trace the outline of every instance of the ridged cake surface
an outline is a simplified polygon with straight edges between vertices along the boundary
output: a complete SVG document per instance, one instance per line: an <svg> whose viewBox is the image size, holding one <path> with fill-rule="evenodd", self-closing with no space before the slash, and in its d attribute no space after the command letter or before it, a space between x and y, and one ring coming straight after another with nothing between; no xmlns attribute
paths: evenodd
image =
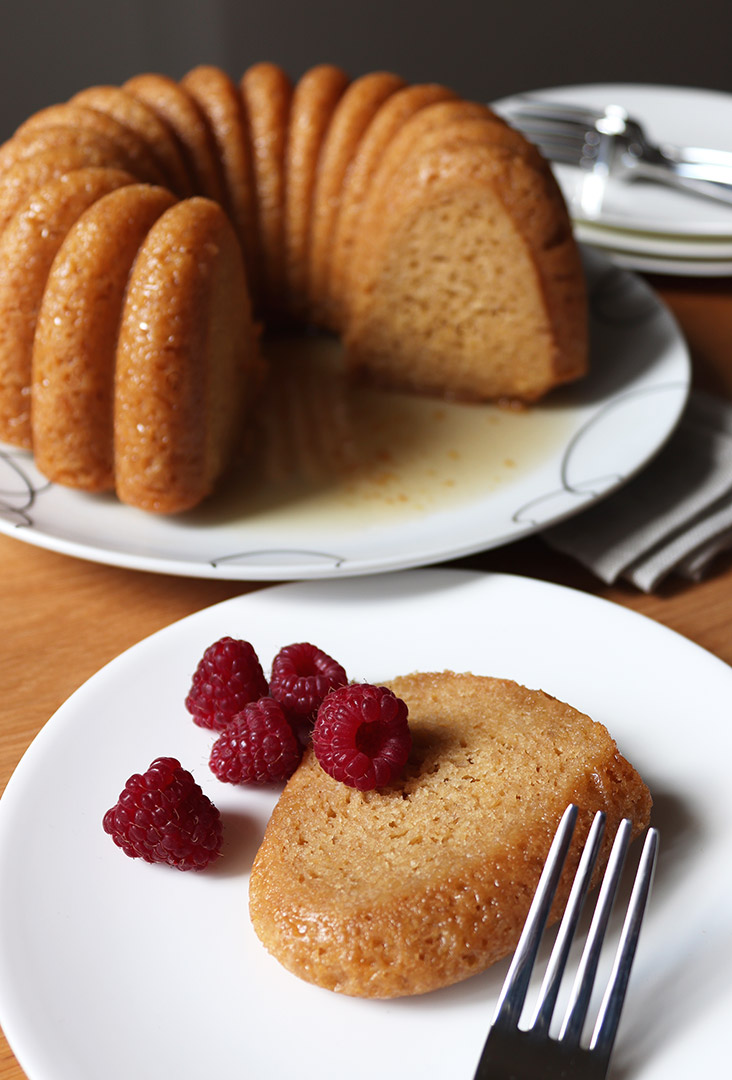
<svg viewBox="0 0 732 1080"><path fill-rule="evenodd" d="M262 365L258 335L299 326L334 333L343 340L349 375L385 388L456 399L531 403L587 371L588 337L584 278L566 207L548 165L525 139L483 105L466 101L440 84L407 85L397 74L376 71L352 79L335 64L320 64L294 82L278 64L264 61L248 68L238 82L214 65L200 64L179 81L155 72L133 76L121 86L95 85L33 113L0 149L0 440L35 451L38 467L56 482L86 490L113 489L124 502L163 514L189 509L209 494L245 439L245 417L256 408ZM73 240L114 207L126 207L130 222L106 220L110 257L106 263L89 233L89 259ZM129 387L113 417L113 451L109 459L109 407L88 417L86 402L107 399L111 369L117 386ZM192 420L190 393L196 377L219 389L199 400L201 415ZM86 218L96 202L111 194L107 183L134 188ZM149 221L150 206L161 204L161 189L169 195L161 220ZM162 243L161 221L182 228L180 252L173 231ZM175 296L181 309L171 322Z"/></svg>

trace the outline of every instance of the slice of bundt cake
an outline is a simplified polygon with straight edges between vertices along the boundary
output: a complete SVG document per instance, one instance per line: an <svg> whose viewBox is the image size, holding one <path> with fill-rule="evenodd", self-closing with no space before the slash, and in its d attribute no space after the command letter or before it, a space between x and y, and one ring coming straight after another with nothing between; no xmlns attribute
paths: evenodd
<svg viewBox="0 0 732 1080"><path fill-rule="evenodd" d="M184 158L190 188L194 193L222 202L224 198L223 178L214 138L206 119L192 96L176 81L162 74L148 73L131 77L122 88L150 107L175 135L180 146Z"/></svg>
<svg viewBox="0 0 732 1080"><path fill-rule="evenodd" d="M224 207L229 215L240 239L250 288L257 303L259 296L257 287L260 265L260 245L257 220L257 209L251 146L249 140L241 97L235 84L222 70L209 64L194 68L180 83L198 105L212 135L222 172L224 191Z"/></svg>
<svg viewBox="0 0 732 1080"><path fill-rule="evenodd" d="M344 93L335 110L324 139L319 158L311 211L308 284L311 310L314 321L321 325L328 322L326 310L322 312L334 226L337 216L344 180L361 138L381 105L393 94L405 85L403 80L388 72L374 72L354 80Z"/></svg>
<svg viewBox="0 0 732 1080"><path fill-rule="evenodd" d="M115 483L113 452L113 402L117 340L129 274L137 253L154 222L177 201L171 192L159 187L131 183L102 197L80 216L67 234L53 262L43 294L34 341L32 363L32 444L36 464L48 480L87 491L112 490Z"/></svg>
<svg viewBox="0 0 732 1080"><path fill-rule="evenodd" d="M142 509L166 513L188 510L209 494L229 461L242 434L243 411L259 387L263 373L249 304L241 249L230 221L218 203L198 197L179 202L157 219L140 248L132 268L122 314L116 360L114 400L114 466L118 498Z"/></svg>
<svg viewBox="0 0 732 1080"><path fill-rule="evenodd" d="M635 834L648 824L651 805L649 790L603 726L555 698L506 680L444 672L406 676L387 684L408 706L413 749L402 778L379 790L361 792L327 776L310 750L284 789L268 825L250 878L250 911L254 929L265 946L289 971L321 987L359 997L385 998L422 993L452 984L485 969L515 947L559 820L570 802L579 806L577 830L553 911L556 918L566 900L584 839L597 810L607 814L607 826L597 873L604 863L620 820L629 817Z"/></svg>
<svg viewBox="0 0 732 1080"><path fill-rule="evenodd" d="M294 316L304 320L308 314L308 269L313 196L321 147L337 104L349 83L347 73L334 65L322 64L308 70L297 83L293 92L285 155L285 212L284 233L286 278L291 310Z"/></svg>
<svg viewBox="0 0 732 1080"><path fill-rule="evenodd" d="M251 66L243 76L240 85L247 127L251 140L263 264L262 273L264 307L268 314L276 316L288 311L286 288L284 225L285 202L285 154L293 85L285 72L275 64L265 62Z"/></svg>

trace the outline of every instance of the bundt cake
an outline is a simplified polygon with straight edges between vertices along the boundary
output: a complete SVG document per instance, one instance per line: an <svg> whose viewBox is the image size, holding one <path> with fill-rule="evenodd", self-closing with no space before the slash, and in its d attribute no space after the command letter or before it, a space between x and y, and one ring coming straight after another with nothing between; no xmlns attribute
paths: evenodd
<svg viewBox="0 0 732 1080"><path fill-rule="evenodd" d="M554 915L564 907L586 833L597 810L605 812L607 826L598 866L604 865L620 820L630 817L635 834L647 826L652 805L649 790L635 769L623 758L606 728L564 702L511 681L468 674L438 672L407 675L387 684L408 705L412 750L402 777L383 788L363 793L325 774L310 748L286 786L272 814L253 865L250 883L250 911L254 929L264 945L289 971L324 988L359 997L386 998L423 993L452 984L480 972L515 947L557 825L568 803L579 807L577 833L555 902Z"/></svg>
<svg viewBox="0 0 732 1080"><path fill-rule="evenodd" d="M90 87L29 117L0 148L0 440L33 450L40 471L58 483L90 491L114 490L123 502L165 514L190 509L212 491L236 446L266 369L258 348L260 328L310 324L341 336L349 373L384 387L461 399L533 401L587 370L587 337L584 278L565 205L547 164L527 141L483 105L466 102L444 86L407 84L392 73L376 72L352 80L338 67L325 63L306 72L295 85L278 65L259 62L248 69L238 84L217 66L200 65L178 82L158 73L134 76L123 85Z"/></svg>

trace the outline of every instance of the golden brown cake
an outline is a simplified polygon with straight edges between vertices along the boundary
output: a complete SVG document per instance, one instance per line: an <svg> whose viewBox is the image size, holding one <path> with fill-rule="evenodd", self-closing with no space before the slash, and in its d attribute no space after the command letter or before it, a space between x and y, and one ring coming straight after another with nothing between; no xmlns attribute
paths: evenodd
<svg viewBox="0 0 732 1080"><path fill-rule="evenodd" d="M361 211L372 181L384 153L396 134L411 117L422 109L437 102L456 97L452 91L437 84L419 84L405 87L391 95L379 109L358 145L344 178L335 222L327 275L327 299L329 308L338 308L330 317L338 325L343 325L344 314L342 305L345 292L344 280L347 275L354 244L359 228Z"/></svg>
<svg viewBox="0 0 732 1080"><path fill-rule="evenodd" d="M621 818L631 818L635 835L648 824L651 805L649 790L602 725L544 693L505 680L444 672L405 676L388 684L408 705L413 749L402 778L383 789L362 793L327 776L310 750L278 800L253 866L250 884L250 910L254 929L265 946L289 971L321 987L359 997L386 998L423 993L452 984L483 970L515 947L559 820L571 801L579 807L577 828L553 911L555 918L566 901L582 844L597 810L608 816L596 877L600 872Z"/></svg>
<svg viewBox="0 0 732 1080"><path fill-rule="evenodd" d="M50 180L75 170L91 166L105 166L107 162L106 147L92 142L87 145L71 145L42 152L16 162L0 175L0 234L4 230L12 217L28 197Z"/></svg>
<svg viewBox="0 0 732 1080"><path fill-rule="evenodd" d="M41 154L58 152L65 153L71 148L95 155L95 159L101 155L101 160L95 160L89 163L131 170L136 168L134 161L119 142L91 129L77 128L66 126L52 126L18 132L0 147L0 177L4 176L16 164ZM140 179L148 181L149 177L140 175Z"/></svg>
<svg viewBox="0 0 732 1080"><path fill-rule="evenodd" d="M47 183L31 195L13 216L0 237L0 423L0 439L22 447L31 447L31 381L32 359L37 318L51 265L67 233L82 213L98 199L116 188L133 182L134 178L123 171L104 168L90 168L75 171Z"/></svg>
<svg viewBox="0 0 732 1080"><path fill-rule="evenodd" d="M284 178L285 151L293 84L281 68L271 62L252 65L245 73L240 84L247 127L250 132L263 263L264 302L270 312L283 312L287 310L285 265L284 218L285 183Z"/></svg>
<svg viewBox="0 0 732 1080"><path fill-rule="evenodd" d="M174 133L177 138L186 163L191 188L195 193L220 201L224 198L223 178L213 135L200 109L189 93L177 82L167 76L154 73L149 73L132 77L122 87L139 100L147 104Z"/></svg>
<svg viewBox="0 0 732 1080"><path fill-rule="evenodd" d="M179 202L158 219L141 246L131 272L120 327L114 391L114 446L116 489L120 500L144 509L167 513L190 509L211 492L239 440L245 405L259 387L262 369L247 296L245 273L238 239L225 213L216 202L198 197Z"/></svg>
<svg viewBox="0 0 732 1080"><path fill-rule="evenodd" d="M538 154L516 152L509 146L456 135L413 154L392 176L385 191L379 233L364 232L353 259L357 281L351 288L345 340L352 369L379 385L470 400L536 400L555 387L586 372L586 304L582 286L582 270L569 219L550 170ZM398 366L389 361L393 355L401 357Z"/></svg>
<svg viewBox="0 0 732 1080"><path fill-rule="evenodd" d="M334 224L337 216L343 182L360 140L379 107L393 94L405 85L402 79L388 72L374 72L353 81L339 101L324 139L319 158L312 207L309 258L309 287L311 306L317 321L327 325L330 320L326 309L321 313L319 309L325 307L325 291Z"/></svg>
<svg viewBox="0 0 732 1080"><path fill-rule="evenodd" d="M92 244L88 266L76 250L70 263L88 303L66 282L74 312L85 311L77 327L63 329L60 270L50 271L58 246L98 196L84 195L88 168L126 173L125 183L165 188L173 199L194 200L185 242L197 243L192 221L211 214L194 201L202 197L219 205L214 240L201 239L200 264L217 279L198 314L201 332L218 341L223 266L232 268L232 334L245 339L244 378L234 372L230 400L214 395L222 410L220 429L224 431L252 398L251 371L260 369L251 318L276 330L294 321L332 331L344 339L348 372L383 386L446 397L531 402L587 369L587 333L584 279L566 208L547 165L525 139L482 105L465 101L438 84L408 86L390 72L373 72L353 80L332 63L312 68L293 86L284 70L271 62L250 67L238 83L212 65L199 65L179 82L157 73L134 76L121 87L94 86L32 115L0 148L0 313L8 313L0 332L0 438L30 448L33 398L46 413L38 431L51 432L47 404L53 398L60 431L72 416L78 427L73 453L62 463L59 439L36 452L39 465L60 482L87 487L110 484L109 463L97 469L99 432L83 425L81 401L125 354L126 367L151 394L160 373L159 355L145 348L150 336L161 342L180 268L171 248L167 273L143 236L149 197L140 190L110 203L130 210L130 249L111 226L112 250L125 248L115 275ZM131 395L147 434L140 452L121 454L125 479L113 484L124 500L167 513L201 499L224 464L201 458L197 482L180 479L195 472L189 444L152 482L152 454L163 454L163 443L151 435L142 397ZM42 378L31 394L30 377L38 312L53 310L56 330L38 341L38 371L46 370L51 350L73 341L103 342L104 364L93 372L89 350L84 354L90 381L84 392L58 376L44 399ZM44 236L26 209L54 183L79 191ZM118 306L126 266L137 303L145 307L145 333L136 333L127 305ZM176 330L174 350L185 386L198 344L189 352ZM217 346L205 360L232 372L231 353ZM95 295L96 272L113 280L108 305ZM119 311L120 345L111 360L113 311ZM199 296L201 282L185 276L184 295ZM231 231L238 242L238 262L228 251ZM163 216L167 224L184 221L170 207ZM130 405L125 448L134 443ZM132 461L140 462L140 484L134 483ZM197 313L191 310L180 322L192 327ZM152 301L152 280L166 304ZM172 486L170 499L162 493L163 476ZM160 220L150 230L161 243ZM214 440L220 447L234 445L228 437ZM138 241L141 257L129 260ZM152 274L146 295L143 274ZM211 253L205 243L224 244Z"/></svg>
<svg viewBox="0 0 732 1080"><path fill-rule="evenodd" d="M125 155L128 167L146 181L163 184L168 183L165 174L158 164L151 148L138 134L112 116L92 108L69 102L47 107L26 120L21 126L12 142L17 145L17 140L28 133L61 127L77 130L87 130L103 136L117 145ZM3 161L0 155L0 169Z"/></svg>
<svg viewBox="0 0 732 1080"><path fill-rule="evenodd" d="M260 245L257 224L257 208L251 150L241 97L233 81L219 68L209 65L202 65L190 72L182 81L181 86L192 96L202 113L213 136L217 155L221 165L224 185L224 205L240 238L251 292L256 289L260 264Z"/></svg>
<svg viewBox="0 0 732 1080"><path fill-rule="evenodd" d="M445 99L440 97L409 113L395 130L390 130L388 140L380 147L372 162L372 168L360 200L358 216L352 227L349 250L341 271L344 276L340 286L342 318L346 318L343 307L354 290L363 291L358 283L363 270L358 258L354 259L359 237L374 235L374 230L378 233L381 216L389 205L389 191L394 175L406 160L411 161L421 142L433 135L439 138L440 132L448 132L454 124L471 119L484 119L492 114L484 105L449 96Z"/></svg>
<svg viewBox="0 0 732 1080"><path fill-rule="evenodd" d="M293 93L285 154L285 208L284 215L285 271L291 310L302 319L307 314L308 282L308 265L313 196L320 149L334 110L349 82L348 75L335 65L322 64L308 70L297 83Z"/></svg>
<svg viewBox="0 0 732 1080"><path fill-rule="evenodd" d="M112 118L124 127L132 131L152 155L165 181L177 195L184 196L193 192L179 145L172 131L150 106L122 88L104 85L91 87L79 92L71 98L70 105L79 105Z"/></svg>
<svg viewBox="0 0 732 1080"><path fill-rule="evenodd" d="M71 227L54 259L44 292L35 335L32 364L32 444L37 467L51 481L93 492L114 489L115 480L113 453L113 398L117 339L129 274L140 247L156 219L177 201L167 189L130 183L98 199Z"/></svg>

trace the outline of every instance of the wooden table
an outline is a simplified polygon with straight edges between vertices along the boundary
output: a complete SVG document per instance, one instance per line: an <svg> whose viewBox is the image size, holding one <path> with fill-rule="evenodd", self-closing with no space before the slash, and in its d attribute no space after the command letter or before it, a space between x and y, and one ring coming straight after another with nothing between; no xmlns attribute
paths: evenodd
<svg viewBox="0 0 732 1080"><path fill-rule="evenodd" d="M204 607L258 587L254 584L168 577L103 566L66 557L0 535L0 633L0 793L24 751L44 723L75 689L116 655L150 633ZM573 562L547 549L539 539L530 538L503 549L462 560L456 565L527 575L578 588L640 612L682 634L732 665L732 557L721 556L711 577L702 584L670 583L653 596L644 596L625 584L606 588ZM732 399L732 282L712 282L700 279L650 279L676 314L692 347L696 384ZM0 1080L21 1080L25 1076L0 1035Z"/></svg>

